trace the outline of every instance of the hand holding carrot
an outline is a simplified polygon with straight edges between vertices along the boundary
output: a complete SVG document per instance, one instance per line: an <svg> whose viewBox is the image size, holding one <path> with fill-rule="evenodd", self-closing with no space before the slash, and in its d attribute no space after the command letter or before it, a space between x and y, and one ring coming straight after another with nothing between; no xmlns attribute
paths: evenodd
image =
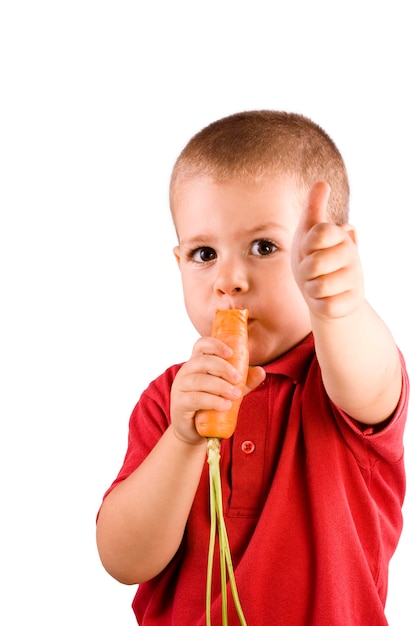
<svg viewBox="0 0 417 626"><path fill-rule="evenodd" d="M200 410L196 413L195 420L197 432L203 437L222 439L231 437L236 427L238 413L245 388L249 365L248 330L248 309L240 309L224 310L218 309L215 315L212 327L212 336L224 342L233 351L228 361L240 375L240 380L236 387L240 394L232 402L228 409L221 411L209 409Z"/></svg>
<svg viewBox="0 0 417 626"><path fill-rule="evenodd" d="M338 318L346 316L362 304L364 297L362 271L356 244L356 236L353 227L348 224L339 226L328 222L326 213L330 190L328 183L318 182L312 188L307 205L301 215L293 242L292 261L293 273L312 315L323 318Z"/></svg>
<svg viewBox="0 0 417 626"><path fill-rule="evenodd" d="M191 357L180 369L174 381L171 392L171 419L176 435L182 440L192 444L198 443L204 438L199 435L195 426L195 416L197 411L204 410L227 411L232 407L233 402L241 398L242 394L242 377L238 370L228 361L233 356L233 350L225 343L216 337L202 337L195 343ZM243 395L256 387L263 381L266 372L260 367L249 368L248 376L243 389Z"/></svg>

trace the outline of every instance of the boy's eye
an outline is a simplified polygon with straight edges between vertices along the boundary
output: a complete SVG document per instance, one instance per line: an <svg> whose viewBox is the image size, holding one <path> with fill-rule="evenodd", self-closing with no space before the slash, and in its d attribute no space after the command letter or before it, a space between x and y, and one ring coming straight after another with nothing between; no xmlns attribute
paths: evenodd
<svg viewBox="0 0 417 626"><path fill-rule="evenodd" d="M251 253L257 256L266 256L271 254L277 250L277 246L272 242L268 240L262 239L254 241L251 245Z"/></svg>
<svg viewBox="0 0 417 626"><path fill-rule="evenodd" d="M217 255L214 249L210 247L201 247L193 251L189 254L192 260L198 263L203 263L211 261L217 257Z"/></svg>

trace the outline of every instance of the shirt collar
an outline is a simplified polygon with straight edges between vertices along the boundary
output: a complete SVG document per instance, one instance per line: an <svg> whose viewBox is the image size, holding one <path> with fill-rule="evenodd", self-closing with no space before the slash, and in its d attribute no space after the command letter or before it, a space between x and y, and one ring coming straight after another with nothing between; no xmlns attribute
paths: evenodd
<svg viewBox="0 0 417 626"><path fill-rule="evenodd" d="M267 374L276 374L286 376L294 381L294 383L298 383L300 380L305 369L307 363L310 363L315 353L314 350L314 341L312 333L309 333L303 340L284 354L279 357L275 360L267 364L263 367Z"/></svg>

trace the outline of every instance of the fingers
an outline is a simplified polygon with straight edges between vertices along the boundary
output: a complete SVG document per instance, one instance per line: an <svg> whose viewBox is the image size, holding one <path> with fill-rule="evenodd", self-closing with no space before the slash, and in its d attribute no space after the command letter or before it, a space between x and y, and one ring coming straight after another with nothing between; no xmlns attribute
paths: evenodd
<svg viewBox="0 0 417 626"><path fill-rule="evenodd" d="M192 357L203 355L211 355L218 356L224 359L230 358L233 352L231 348L219 339L212 337L203 337L198 339L193 348Z"/></svg>
<svg viewBox="0 0 417 626"><path fill-rule="evenodd" d="M232 355L232 350L221 341L211 337L205 337L198 340L195 344L191 358L179 370L174 380L171 391L171 418L175 431L182 440L195 444L200 438L195 428L194 417L197 411L205 409L219 411L228 411L232 406L232 402L242 397L242 376L228 360ZM259 385L264 379L266 375L262 367L254 367L249 369L247 380L243 393L247 393Z"/></svg>
<svg viewBox="0 0 417 626"><path fill-rule="evenodd" d="M330 194L330 186L325 182L316 182L311 189L305 209L302 211L298 225L299 234L307 233L314 225L328 221L327 216L327 207Z"/></svg>
<svg viewBox="0 0 417 626"><path fill-rule="evenodd" d="M194 413L201 409L212 409L222 411L229 409L232 401L240 397L242 393L236 385L241 382L241 375L226 359L232 355L232 350L217 338L202 338L196 342L192 355L189 361L182 366L177 375L174 382L171 395L173 404L179 413L186 414Z"/></svg>
<svg viewBox="0 0 417 626"><path fill-rule="evenodd" d="M248 372L248 377L246 383L246 393L250 392L257 387L264 381L266 377L266 373L264 369L259 366L251 367Z"/></svg>
<svg viewBox="0 0 417 626"><path fill-rule="evenodd" d="M300 279L299 265L303 258L315 250L334 244L334 240L330 241L324 241L329 233L334 233L332 226L327 220L327 206L330 193L330 186L324 182L317 182L312 187L305 207L301 212L296 230L294 234L292 252L292 266L295 277L298 283Z"/></svg>
<svg viewBox="0 0 417 626"><path fill-rule="evenodd" d="M196 372L222 378L226 381L228 381L234 385L241 382L241 375L237 369L228 361L233 353L232 349L220 340L212 337L206 337L198 340L195 345L193 350L192 357L188 363L191 363Z"/></svg>
<svg viewBox="0 0 417 626"><path fill-rule="evenodd" d="M327 210L330 188L327 183L319 182L312 187L305 209L301 213L298 225L294 236L291 262L295 279L311 313L322 318L334 318L346 315L356 307L363 297L363 277L357 248L356 233L352 225L346 224L340 226L328 221Z"/></svg>

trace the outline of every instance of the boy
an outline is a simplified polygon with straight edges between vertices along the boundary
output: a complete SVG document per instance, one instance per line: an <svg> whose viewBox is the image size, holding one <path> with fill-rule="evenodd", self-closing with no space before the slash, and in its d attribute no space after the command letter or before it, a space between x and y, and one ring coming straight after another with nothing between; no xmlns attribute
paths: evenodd
<svg viewBox="0 0 417 626"><path fill-rule="evenodd" d="M205 625L206 564L210 529L206 443L195 431L194 416L199 409L226 410L237 395L238 376L227 360L231 350L210 335L215 309L248 308L250 370L234 436L222 442L222 471L224 509L240 601L249 626L383 626L388 564L399 539L402 523L401 510L405 486L402 439L408 399L408 382L404 362L388 329L366 300L355 232L348 222L348 181L342 157L331 139L320 127L301 115L269 111L254 111L228 116L201 130L187 145L174 165L170 193L171 209L179 241L174 251L181 273L187 313L200 335L188 362L171 367L146 389L131 415L128 450L119 476L106 494L97 522L97 545L105 569L121 583L140 584L132 606L139 624ZM212 624L221 624L219 572L214 573ZM229 625L239 624L229 596Z"/></svg>

